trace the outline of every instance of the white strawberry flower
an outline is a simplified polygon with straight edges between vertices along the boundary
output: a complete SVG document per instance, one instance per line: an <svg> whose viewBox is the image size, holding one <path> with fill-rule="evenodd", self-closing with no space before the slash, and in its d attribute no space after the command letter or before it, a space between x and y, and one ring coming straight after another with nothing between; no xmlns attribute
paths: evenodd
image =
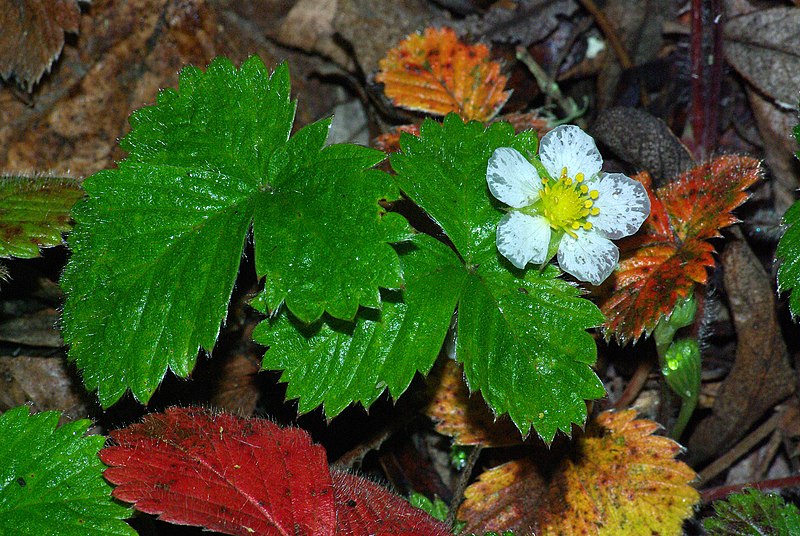
<svg viewBox="0 0 800 536"><path fill-rule="evenodd" d="M540 264L547 262L557 244L557 257L560 268L580 280L599 286L611 273L619 261L619 249L610 241L634 234L650 213L650 201L642 184L620 173L601 173L602 158L592 138L577 126L565 125L554 128L541 139L539 159L550 177L543 177L521 153L509 147L498 148L488 160L487 181L491 194L511 208L497 226L497 248L515 267L522 269L529 263Z"/></svg>

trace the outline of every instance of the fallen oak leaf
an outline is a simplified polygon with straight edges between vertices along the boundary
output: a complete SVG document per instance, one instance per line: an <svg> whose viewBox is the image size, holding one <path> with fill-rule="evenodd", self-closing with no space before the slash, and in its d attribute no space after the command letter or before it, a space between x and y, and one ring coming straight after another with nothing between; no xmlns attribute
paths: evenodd
<svg viewBox="0 0 800 536"><path fill-rule="evenodd" d="M503 91L507 80L500 72L500 64L489 60L489 48L482 44L467 45L459 41L454 31L448 28L427 28L423 34L411 34L396 47L390 50L380 64L380 70L374 80L384 84L384 91L394 105L417 111L440 115L455 112L467 120L487 121L494 117L510 96L511 91Z"/></svg>

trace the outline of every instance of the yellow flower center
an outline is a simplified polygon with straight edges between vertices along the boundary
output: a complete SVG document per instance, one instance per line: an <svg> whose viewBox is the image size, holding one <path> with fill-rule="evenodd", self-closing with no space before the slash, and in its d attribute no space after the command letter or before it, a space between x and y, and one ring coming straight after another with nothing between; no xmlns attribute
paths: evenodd
<svg viewBox="0 0 800 536"><path fill-rule="evenodd" d="M573 178L569 177L567 168L564 167L558 180L542 179L544 186L540 192L541 206L541 212L554 230L561 230L577 239L576 231L580 229L588 230L592 229L592 223L585 220L589 215L596 216L601 211L593 205L600 193L596 190L591 190L583 183L585 178L582 173L577 173Z"/></svg>

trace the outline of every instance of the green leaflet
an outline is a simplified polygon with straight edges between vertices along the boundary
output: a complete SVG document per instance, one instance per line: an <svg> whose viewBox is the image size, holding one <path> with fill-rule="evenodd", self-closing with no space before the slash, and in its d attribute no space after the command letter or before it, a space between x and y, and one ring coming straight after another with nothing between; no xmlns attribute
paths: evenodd
<svg viewBox="0 0 800 536"><path fill-rule="evenodd" d="M443 343L454 309L458 309L456 356L464 365L470 388L479 391L497 413L508 412L524 435L533 427L545 440L551 441L558 428L570 434L572 423L584 423L586 416L585 400L604 396L603 386L591 368L597 354L592 337L584 330L602 323L602 315L594 304L580 297L579 289L558 278L560 272L552 265L544 270L512 271L495 249L495 228L502 215L488 191L485 179L487 160L496 147L511 146L530 156L536 151L537 139L531 132L515 136L510 125L499 123L486 128L477 122L465 124L453 114L441 125L430 120L423 123L420 137L402 137L403 153L392 156L398 186L440 224L457 248L457 253L428 236L418 235L411 246L400 246L405 282L401 295L386 295L381 312L362 308L354 323L325 318L308 326L284 313L259 325L253 338L268 347L262 367L283 370L282 380L288 382L287 398L299 398L299 411L306 412L322 403L329 418L356 400L368 407L386 387L395 398L407 388L416 370L427 374ZM268 287L253 304L266 313Z"/></svg>
<svg viewBox="0 0 800 536"><path fill-rule="evenodd" d="M449 115L441 125L429 120L422 124L420 137L404 136L401 140L403 151L391 157L399 187L436 220L452 240L465 264L467 278L459 297L456 357L463 365L471 390L479 390L496 413L508 412L522 433L527 435L532 425L545 441L551 441L557 429L570 433L572 423L582 424L586 417L585 400L603 396L605 390L591 368L596 358L596 346L586 329L600 324L604 318L595 305L579 297L580 290L557 278L560 272L551 266L540 272L534 268L520 273L500 258L495 246L495 228L502 215L489 192L485 177L488 158L497 147L512 147L529 156L536 152L536 134L526 133L515 136L510 125L497 123L487 128L477 122L465 123L455 115Z"/></svg>
<svg viewBox="0 0 800 536"><path fill-rule="evenodd" d="M28 535L35 536L50 534L83 536L102 535L131 535L136 533L122 519L129 517L130 511L111 499L111 486L101 477L104 466L96 455L105 442L104 436L83 436L91 423L86 419L57 427L59 416L58 412L45 412L30 416L28 407L19 407L8 411L0 417L0 534Z"/></svg>
<svg viewBox="0 0 800 536"><path fill-rule="evenodd" d="M788 227L779 242L776 252L776 257L781 263L778 272L778 292L790 291L789 306L793 317L800 315L800 293L796 290L800 283L800 224L800 201L793 204L786 212L783 217L783 221Z"/></svg>
<svg viewBox="0 0 800 536"><path fill-rule="evenodd" d="M398 196L387 174L368 169L384 158L381 152L354 146L323 146L330 121L311 124L289 139L294 115L287 66L280 65L271 76L259 58L253 56L237 69L224 57L212 62L205 73L191 66L182 71L179 90L162 90L156 104L131 115L132 131L120 143L131 154L115 169L99 172L83 182L88 197L72 211L77 224L69 242L73 252L61 283L67 294L63 319L64 337L89 389L97 389L101 404L109 407L129 388L141 402L147 402L168 369L186 377L194 365L199 348L213 349L228 304L248 230L253 219L257 275L267 277L267 302L273 310L285 299L289 309L306 323L316 320L325 312L351 320L360 305L378 307L378 287L397 288L402 283L399 258L388 243L406 238L406 224L395 214L386 214L377 201Z"/></svg>
<svg viewBox="0 0 800 536"><path fill-rule="evenodd" d="M42 176L38 177L5 176L0 178L0 257L32 258L39 255L39 248L58 245L62 243L61 233L70 230L70 208L83 196L83 192L77 180Z"/></svg>
<svg viewBox="0 0 800 536"><path fill-rule="evenodd" d="M385 297L382 310L363 309L354 323L326 317L310 325L305 325L284 312L276 318L262 322L253 333L254 341L269 347L262 364L265 369L283 370L282 381L288 382L287 399L299 398L299 412L308 412L323 403L327 417L334 417L354 401L367 407L387 388L395 398L405 391L417 371L427 374L438 354L448 328L460 289L466 276L463 266L449 248L429 236L419 235L412 243L400 246L405 280L403 301L397 295ZM265 312L262 293L253 305Z"/></svg>
<svg viewBox="0 0 800 536"><path fill-rule="evenodd" d="M777 276L779 292L790 291L789 308L794 319L800 314L800 293L797 292L797 288L800 284L800 224L800 201L793 204L786 212L783 217L783 221L788 227L779 242L775 255L777 260L781 262ZM794 138L800 143L800 124L793 129ZM796 157L800 158L800 153L796 153Z"/></svg>
<svg viewBox="0 0 800 536"><path fill-rule="evenodd" d="M733 494L723 501L716 501L713 505L716 516L706 519L703 524L709 536L726 536L730 535L757 536L767 534L779 536L787 536L800 534L800 512L794 504L788 504L778 495L763 493L754 489L746 489L741 493Z"/></svg>

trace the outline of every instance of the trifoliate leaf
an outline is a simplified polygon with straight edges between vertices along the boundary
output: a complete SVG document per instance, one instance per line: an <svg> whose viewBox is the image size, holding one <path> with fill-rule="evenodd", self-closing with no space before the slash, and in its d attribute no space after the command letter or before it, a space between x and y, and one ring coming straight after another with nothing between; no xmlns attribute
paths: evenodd
<svg viewBox="0 0 800 536"><path fill-rule="evenodd" d="M536 152L536 134L528 131L516 137L510 124L498 123L486 129L477 122L464 123L458 116L450 114L441 125L429 120L423 123L419 137L402 136L403 151L392 156L392 165L397 172L396 179L402 190L439 224L454 244L468 274L459 298L456 357L462 363L471 390L478 390L495 412L509 414L524 436L533 426L541 437L550 442L558 428L570 434L572 423L583 423L586 417L585 399L604 395L602 384L591 369L596 356L595 342L585 330L602 322L602 315L592 303L579 297L580 290L556 277L561 273L552 265L542 271L511 272L496 250L496 226L502 216L488 192L486 170L489 157L497 147L512 147L528 156Z"/></svg>
<svg viewBox="0 0 800 536"><path fill-rule="evenodd" d="M382 310L362 309L354 323L327 317L307 326L284 312L276 318L263 321L254 331L253 340L269 347L261 364L264 369L284 370L281 380L288 382L287 399L299 398L299 412L308 412L323 403L327 417L333 417L353 402L359 402L367 408L387 387L394 398L405 391L417 371L427 374L438 354L452 317L460 289L467 275L461 263L448 247L428 236L419 235L412 244L401 246L405 285L402 301L396 294L384 297Z"/></svg>
<svg viewBox="0 0 800 536"><path fill-rule="evenodd" d="M651 332L661 318L670 314L679 300L688 297L696 284L705 284L708 276L707 269L714 266L713 247L707 240L719 235L719 230L738 221L731 212L748 198L746 189L760 178L760 161L744 156L721 156L710 162L693 168L666 186L654 192L650 190L650 178L646 172L636 177L648 188L651 204L651 214L638 234L623 241L620 247L624 252L614 276L612 294L600 305L606 317L605 332L607 337L615 336L620 341L636 340L643 334Z"/></svg>
<svg viewBox="0 0 800 536"><path fill-rule="evenodd" d="M778 272L778 288L780 292L790 291L789 305L793 317L800 315L800 292L796 291L800 284L800 224L800 201L793 204L786 212L783 217L783 221L788 227L781 238L776 251L776 257L781 263Z"/></svg>
<svg viewBox="0 0 800 536"><path fill-rule="evenodd" d="M103 465L96 455L106 439L101 436L84 436L91 423L86 419L58 426L59 416L58 412L45 412L30 416L28 407L17 407L0 416L0 508L0 534L28 536L51 534L71 536L114 535L132 535L136 533L122 520L131 512L111 499L111 488L102 476Z"/></svg>
<svg viewBox="0 0 800 536"><path fill-rule="evenodd" d="M489 60L489 48L482 44L467 45L459 41L454 31L448 28L426 28L423 34L411 34L396 47L388 51L387 56L380 61L380 71L374 80L385 84L384 91L396 106L441 115L454 112L466 119L488 121L499 111L511 95L511 91L503 91L506 83L506 77L500 74L500 64Z"/></svg>
<svg viewBox="0 0 800 536"><path fill-rule="evenodd" d="M704 520L703 525L708 532L709 536L757 536L766 535L787 536L800 534L800 510L793 504L787 504L778 494L764 493L754 489L747 489L741 493L733 494L723 501L714 502L715 517Z"/></svg>
<svg viewBox="0 0 800 536"><path fill-rule="evenodd" d="M70 211L73 206L84 194L77 180L47 177L0 176L0 257L32 258L38 256L40 248L62 244L61 234L70 229Z"/></svg>
<svg viewBox="0 0 800 536"><path fill-rule="evenodd" d="M89 197L73 211L77 225L69 240L73 253L62 282L67 294L63 323L65 340L71 345L70 357L81 368L87 388L96 389L104 407L116 402L129 387L138 400L147 402L168 368L181 377L191 372L199 348L212 349L227 309L247 233L253 218L257 275L266 275L267 302L274 310L283 299L294 314L309 323L325 312L351 320L360 305L378 307L379 287L400 287L401 265L389 243L405 238L405 227L398 215L386 214L377 201L396 196L396 189L384 173L366 170L382 159L382 152L351 146L323 147L329 120L306 127L289 140L294 113L287 67L281 64L271 76L259 58L252 57L237 70L226 58L216 59L205 73L191 66L182 71L179 90L162 90L156 105L135 112L130 119L132 130L120 144L131 154L113 170L102 171L83 182Z"/></svg>

